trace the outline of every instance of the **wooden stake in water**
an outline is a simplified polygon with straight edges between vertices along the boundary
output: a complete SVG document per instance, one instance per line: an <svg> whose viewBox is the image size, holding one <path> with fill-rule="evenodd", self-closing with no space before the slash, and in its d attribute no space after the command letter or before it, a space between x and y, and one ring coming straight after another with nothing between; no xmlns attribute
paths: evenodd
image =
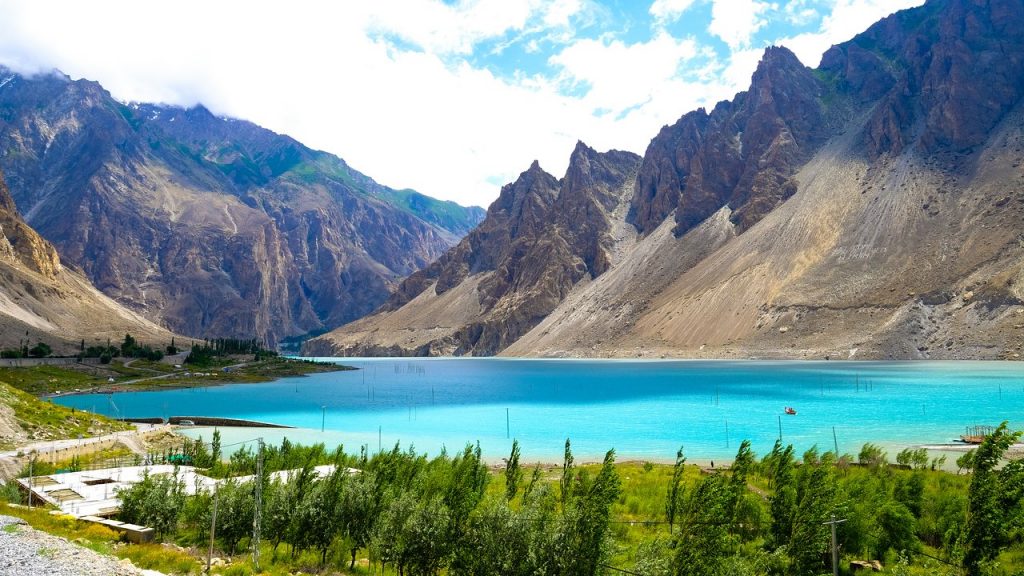
<svg viewBox="0 0 1024 576"><path fill-rule="evenodd" d="M379 454L382 450L381 435L381 426L379 426L378 431L378 452Z"/></svg>
<svg viewBox="0 0 1024 576"><path fill-rule="evenodd" d="M836 433L835 428L833 425L832 430L834 443L834 447L836 458L838 459L840 455L839 453Z"/></svg>
<svg viewBox="0 0 1024 576"><path fill-rule="evenodd" d="M510 436L510 427L509 412L509 408L506 408L506 434L507 440Z"/></svg>
<svg viewBox="0 0 1024 576"><path fill-rule="evenodd" d="M726 418L725 423L725 429L726 443L726 447L729 448L729 439L728 426L728 422Z"/></svg>
<svg viewBox="0 0 1024 576"><path fill-rule="evenodd" d="M778 415L778 422L779 436L778 436L780 444L781 444L783 438L782 431L781 419L781 415Z"/></svg>

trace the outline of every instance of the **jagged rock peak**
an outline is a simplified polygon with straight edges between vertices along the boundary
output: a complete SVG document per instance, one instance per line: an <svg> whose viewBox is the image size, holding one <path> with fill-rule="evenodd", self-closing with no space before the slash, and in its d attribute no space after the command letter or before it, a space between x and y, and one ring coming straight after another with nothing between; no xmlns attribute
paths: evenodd
<svg viewBox="0 0 1024 576"><path fill-rule="evenodd" d="M827 136L820 99L823 86L811 70L803 65L791 51L783 47L771 47L766 50L752 78L749 91L738 93L733 100L718 103L709 115L702 109L686 114L672 126L665 128L650 142L638 175L631 205L630 220L641 233L653 230L671 213L675 212L677 236L684 234L724 206L731 208L733 222L740 232L747 229L795 192L795 183L790 179L797 168Z"/></svg>

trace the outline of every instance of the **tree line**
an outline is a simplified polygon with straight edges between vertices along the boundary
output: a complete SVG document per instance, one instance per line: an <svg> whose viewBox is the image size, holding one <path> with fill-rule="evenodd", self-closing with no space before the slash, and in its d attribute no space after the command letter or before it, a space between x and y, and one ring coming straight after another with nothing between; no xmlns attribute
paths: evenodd
<svg viewBox="0 0 1024 576"><path fill-rule="evenodd" d="M201 343L193 343L185 363L201 366L210 365L215 358L225 357L233 355L254 354L256 361L277 356L277 352L264 347L262 343L256 338L247 339L229 338L207 339Z"/></svg>
<svg viewBox="0 0 1024 576"><path fill-rule="evenodd" d="M162 360L165 354L173 355L178 352L173 336L170 344L164 348L140 343L130 334L125 334L124 340L118 345L113 345L108 337L106 344L87 346L84 338L80 340L78 352L72 356L80 358L99 358L101 363L107 364L113 359L118 357L133 358L142 358L154 361ZM16 347L0 350L0 358L43 358L52 356L53 349L49 344L41 341L30 347L30 341L27 337Z"/></svg>
<svg viewBox="0 0 1024 576"><path fill-rule="evenodd" d="M216 489L189 496L176 476L151 477L121 493L123 520L147 525L182 542L203 543L208 539L215 499L218 509L215 537L223 549L234 554L250 546L258 485L261 493L260 522L273 557L316 551L322 563L347 561L351 568L362 549L375 565L400 575L586 575L610 573L612 557L630 559L615 569L646 576L688 575L711 576L767 574L809 576L831 571L829 522L839 518L836 543L847 557L883 559L898 574L919 554L937 555L939 564L930 574L989 575L1003 550L1021 542L1024 494L1024 460L1000 464L1020 433L1008 431L1005 422L974 451L957 462L970 476L935 471L944 463L921 450L904 450L891 465L884 450L867 443L856 457L809 449L798 458L793 447L779 442L760 459L743 441L730 468L693 475L681 448L663 491L660 517L640 522L654 526L633 551L622 554L629 523L612 516L628 501L611 450L599 466L577 467L567 439L561 469L522 469L518 443L514 443L502 475L488 474L478 445L432 458L398 447L370 456L363 450L358 456L326 451L323 446L301 447L285 441L258 454L244 447L221 463L219 436L208 450L194 443L188 449L196 461L213 465L219 475L252 474L260 457L264 475L251 481L227 480ZM334 472L318 476L315 466L334 463ZM270 471L294 469L294 473L271 479ZM498 490L486 490L495 477L505 484Z"/></svg>

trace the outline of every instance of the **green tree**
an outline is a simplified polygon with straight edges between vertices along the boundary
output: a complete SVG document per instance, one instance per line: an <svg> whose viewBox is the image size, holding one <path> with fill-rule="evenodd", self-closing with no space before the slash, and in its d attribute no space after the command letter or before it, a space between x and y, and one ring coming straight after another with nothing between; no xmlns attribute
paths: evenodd
<svg viewBox="0 0 1024 576"><path fill-rule="evenodd" d="M320 553L321 565L325 563L327 551L339 531L336 495L333 489L332 483L326 480L319 480L313 482L305 492L296 509L293 520L292 543L298 549L314 548Z"/></svg>
<svg viewBox="0 0 1024 576"><path fill-rule="evenodd" d="M901 503L889 501L877 512L877 519L880 535L875 553L875 558L883 558L886 552L891 549L897 552L909 552L916 551L919 547L919 542L916 533L917 520L908 508Z"/></svg>
<svg viewBox="0 0 1024 576"><path fill-rule="evenodd" d="M151 476L146 470L141 481L127 488L118 490L117 495L121 502L120 516L124 521L151 527L160 538L174 533L185 500L184 483L179 479L176 469L173 475Z"/></svg>
<svg viewBox="0 0 1024 576"><path fill-rule="evenodd" d="M506 500L510 501L515 497L522 474L520 466L520 448L517 440L514 439L509 459L506 464L505 472L506 492Z"/></svg>
<svg viewBox="0 0 1024 576"><path fill-rule="evenodd" d="M405 526L405 522L414 512L416 505L416 500L413 494L401 490L397 495L393 493L389 494L383 507L383 511L376 523L371 540L371 554L381 562L382 573L389 562L393 564L398 574L403 574L407 558L407 548Z"/></svg>
<svg viewBox="0 0 1024 576"><path fill-rule="evenodd" d="M344 524L344 530L351 544L351 557L350 570L354 569L356 555L358 550L369 546L376 520L380 510L380 496L375 476L371 473L366 471L355 474L349 481L345 483L340 502L340 515Z"/></svg>
<svg viewBox="0 0 1024 576"><path fill-rule="evenodd" d="M884 466L888 464L886 452L880 447L872 443L865 443L862 448L858 456L858 462L864 466L873 467L877 467Z"/></svg>
<svg viewBox="0 0 1024 576"><path fill-rule="evenodd" d="M210 459L210 466L216 468L220 466L222 457L221 449L221 436L219 429L215 428L212 435L211 447L209 459Z"/></svg>
<svg viewBox="0 0 1024 576"><path fill-rule="evenodd" d="M928 468L929 464L929 458L926 448L920 448L916 449L910 448L906 448L899 453L896 458L896 463L914 470L923 470Z"/></svg>
<svg viewBox="0 0 1024 576"><path fill-rule="evenodd" d="M437 574L448 562L454 543L451 537L451 517L449 509L440 498L433 498L419 503L403 525L403 540L405 544L405 565L408 569L410 576L425 576Z"/></svg>
<svg viewBox="0 0 1024 576"><path fill-rule="evenodd" d="M252 482L239 483L233 479L228 479L217 487L218 508L216 530L216 537L223 543L226 550L233 556L237 551L238 543L252 533L255 501L253 491L254 486Z"/></svg>
<svg viewBox="0 0 1024 576"><path fill-rule="evenodd" d="M683 497L685 488L682 484L686 459L683 453L683 449L681 446L677 452L671 480L666 494L665 509L666 519L669 525L669 533L672 533L680 503Z"/></svg>
<svg viewBox="0 0 1024 576"><path fill-rule="evenodd" d="M974 466L974 457L976 449L971 449L956 459L956 464L958 468L957 472L958 476L963 470L972 470Z"/></svg>
<svg viewBox="0 0 1024 576"><path fill-rule="evenodd" d="M289 528L292 524L295 507L295 489L296 479L295 475L290 475L287 480L276 479L269 484L264 494L263 532L268 535L273 545L273 551L275 555L280 544L289 535Z"/></svg>
<svg viewBox="0 0 1024 576"><path fill-rule="evenodd" d="M121 355L125 357L131 357L135 355L137 345L137 341L130 334L126 334L123 342L120 347Z"/></svg>
<svg viewBox="0 0 1024 576"><path fill-rule="evenodd" d="M52 348L47 344L39 341L36 345L27 351L27 356L35 358L42 358L50 356L52 352Z"/></svg>
<svg viewBox="0 0 1024 576"><path fill-rule="evenodd" d="M606 453L600 471L592 480L587 474L582 474L571 483L567 501L563 502L563 514L552 538L552 546L557 553L554 573L567 576L587 576L599 573L601 564L607 560L610 550L608 538L611 505L618 499L621 488L620 481L614 466L615 454L613 449Z"/></svg>
<svg viewBox="0 0 1024 576"><path fill-rule="evenodd" d="M824 524L835 510L837 486L833 463L833 455L829 452L819 459L816 449L812 448L804 454L804 463L799 469L796 505L789 551L792 563L792 572L798 576L819 574L826 569L823 561L829 542L829 529Z"/></svg>
<svg viewBox="0 0 1024 576"><path fill-rule="evenodd" d="M785 449L781 449L781 441L777 440L767 461L771 463L770 474L774 490L769 499L769 505L771 521L769 536L769 542L776 548L789 544L792 535L793 519L795 514L797 493L796 489L794 451L792 445L787 445Z"/></svg>
<svg viewBox="0 0 1024 576"><path fill-rule="evenodd" d="M560 494L564 507L571 496L572 492L572 486L574 470L573 465L574 460L571 448L570 438L567 438L565 442L564 451L563 469L560 484Z"/></svg>
<svg viewBox="0 0 1024 576"><path fill-rule="evenodd" d="M673 573L694 576L711 576L724 575L722 568L725 558L730 555L735 542L729 533L730 515L729 507L731 498L727 478L721 473L703 477L689 494L675 538L675 556L673 560Z"/></svg>
<svg viewBox="0 0 1024 576"><path fill-rule="evenodd" d="M984 563L994 559L1007 544L1008 533L1012 525L1010 516L1011 510L1007 510L1004 490L1019 477L1020 466L1007 466L1002 473L996 469L1006 452L1021 436L1021 432L1009 432L1005 420L993 433L989 434L974 452L973 461L973 472L969 490L967 519L965 529L965 549L964 563L968 576L980 576Z"/></svg>
<svg viewBox="0 0 1024 576"><path fill-rule="evenodd" d="M467 533L462 545L456 548L450 573L460 576L529 576L536 573L533 560L537 547L534 543L534 536L538 531L533 530L533 519L510 509L507 502L496 498L489 498L470 516L467 526Z"/></svg>

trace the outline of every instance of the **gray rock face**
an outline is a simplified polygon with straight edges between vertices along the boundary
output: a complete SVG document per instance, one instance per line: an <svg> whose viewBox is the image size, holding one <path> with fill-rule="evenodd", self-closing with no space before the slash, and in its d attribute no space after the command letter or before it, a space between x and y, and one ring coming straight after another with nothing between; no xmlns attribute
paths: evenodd
<svg viewBox="0 0 1024 576"><path fill-rule="evenodd" d="M308 342L304 350L307 354L386 355L492 355L505 348L545 318L580 281L599 276L610 267L611 231L616 218L611 214L627 202L640 158L633 153L614 151L599 153L580 142L574 150L565 177L560 181L540 168L536 162L514 182L505 186L480 225L437 261L406 279L382 308L384 313L418 306L413 301L429 290L432 301L466 284L471 277L479 280L470 299L462 302L460 310L467 319L440 335L410 344L363 342L351 347L337 342L331 334ZM357 328L345 327L339 333Z"/></svg>
<svg viewBox="0 0 1024 576"><path fill-rule="evenodd" d="M1021 234L1024 210L1024 5L1018 0L933 0L920 7L896 13L826 53L817 69L806 68L785 48L767 49L748 90L712 109L689 112L652 139L633 183L627 175L628 221L640 234L609 248L608 238L625 214L608 208L625 167L578 148L555 196L549 184L528 195L542 179L529 172L505 189L483 225L443 259L410 278L383 311L316 341L319 351L374 354L505 353L514 355L907 358L1020 358L1024 351L1024 245Z"/></svg>
<svg viewBox="0 0 1024 576"><path fill-rule="evenodd" d="M83 271L101 291L181 333L197 336L259 337L270 343L334 327L365 314L384 302L399 279L434 260L483 217L481 211L382 186L335 158L247 122L217 118L204 109L120 104L94 82L72 81L58 74L25 78L0 69L0 78L9 79L0 90L0 166L7 172L12 194L27 221L56 246L66 263Z"/></svg>
<svg viewBox="0 0 1024 576"><path fill-rule="evenodd" d="M803 66L792 52L784 48L768 48L752 78L751 88L733 100L719 103L709 115L703 108L687 114L672 126L666 126L649 144L638 176L629 219L643 233L650 232L675 210L676 235L682 235L727 204L732 211L732 220L741 231L747 229L796 191L796 184L790 178L826 138L827 129L820 97L824 89L811 70Z"/></svg>

